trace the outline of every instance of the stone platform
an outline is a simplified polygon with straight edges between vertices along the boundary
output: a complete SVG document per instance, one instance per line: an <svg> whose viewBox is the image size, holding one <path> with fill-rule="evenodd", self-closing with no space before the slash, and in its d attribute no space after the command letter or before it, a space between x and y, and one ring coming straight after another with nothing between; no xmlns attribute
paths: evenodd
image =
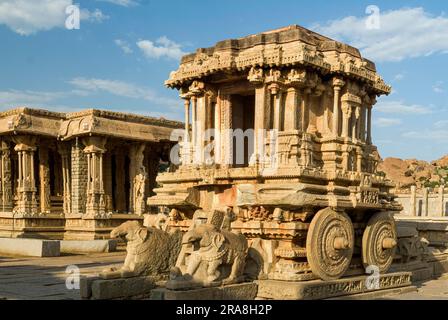
<svg viewBox="0 0 448 320"><path fill-rule="evenodd" d="M368 286L368 275L340 279L332 281L326 281L316 280L300 282L291 282L275 280L262 280L256 281L258 285L258 293L257 298L262 299L287 300L313 300L324 299L354 295L365 294L371 292L379 293L383 290L387 290L399 288L411 287L411 272L400 272L381 275L379 281L379 286L371 289Z"/></svg>

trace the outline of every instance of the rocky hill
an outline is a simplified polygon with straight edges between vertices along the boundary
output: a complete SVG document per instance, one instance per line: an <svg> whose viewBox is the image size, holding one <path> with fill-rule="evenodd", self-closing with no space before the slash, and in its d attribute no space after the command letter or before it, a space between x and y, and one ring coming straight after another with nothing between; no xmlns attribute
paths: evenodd
<svg viewBox="0 0 448 320"><path fill-rule="evenodd" d="M448 154L440 159L430 163L422 160L412 159L403 160L398 158L386 158L379 163L378 168L378 173L384 173L386 177L393 181L396 185L398 189L407 189L414 184L417 188L428 187L434 188L440 185L448 185Z"/></svg>

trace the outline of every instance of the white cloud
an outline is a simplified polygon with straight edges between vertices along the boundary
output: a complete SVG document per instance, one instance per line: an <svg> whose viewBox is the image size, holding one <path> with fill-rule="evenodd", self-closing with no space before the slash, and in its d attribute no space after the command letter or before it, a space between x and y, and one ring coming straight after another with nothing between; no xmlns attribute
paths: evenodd
<svg viewBox="0 0 448 320"><path fill-rule="evenodd" d="M101 23L103 21L109 19L109 16L106 15L102 13L102 11L98 9L93 10L95 11L90 11L87 9L81 9L81 19L84 20L91 22Z"/></svg>
<svg viewBox="0 0 448 320"><path fill-rule="evenodd" d="M138 1L134 0L96 0L102 2L106 2L117 5L125 7L129 7L138 5L139 3Z"/></svg>
<svg viewBox="0 0 448 320"><path fill-rule="evenodd" d="M417 105L408 105L400 101L386 101L384 102L380 102L373 108L378 112L393 114L419 114L419 115L432 113L431 109L423 106Z"/></svg>
<svg viewBox="0 0 448 320"><path fill-rule="evenodd" d="M13 107L31 105L39 105L47 103L63 96L63 93L51 92L43 92L27 90L23 91L17 90L8 90L6 91L0 91L0 102L2 107Z"/></svg>
<svg viewBox="0 0 448 320"><path fill-rule="evenodd" d="M124 53L129 54L133 52L133 50L131 49L129 44L125 41L124 40L116 39L114 41L117 46L121 48Z"/></svg>
<svg viewBox="0 0 448 320"><path fill-rule="evenodd" d="M398 75L397 73L394 77L394 80L397 81L402 81L400 80L404 79L404 75L400 73Z"/></svg>
<svg viewBox="0 0 448 320"><path fill-rule="evenodd" d="M406 132L402 134L402 137L407 138L416 139L431 140L431 141L446 142L448 139L448 130L442 130L444 129L436 130L429 130L427 129L423 131L414 131Z"/></svg>
<svg viewBox="0 0 448 320"><path fill-rule="evenodd" d="M67 7L73 4L73 0L0 0L0 24L5 25L13 31L21 35L30 35L40 31L46 31L55 28L61 28L65 27L65 23L67 16L65 11ZM81 19L91 22L100 22L107 18L98 8L93 11L85 9L81 9Z"/></svg>
<svg viewBox="0 0 448 320"><path fill-rule="evenodd" d="M422 8L402 8L402 9L386 11L380 13L380 29L372 29L366 28L366 23L367 15L362 17L350 16L337 20L330 21L323 25L315 24L312 29L327 36L349 43L362 51L363 55L375 61L400 61L404 59L431 55L437 53L448 53L448 19L443 15L435 16L427 12Z"/></svg>
<svg viewBox="0 0 448 320"><path fill-rule="evenodd" d="M391 118L376 118L378 119L374 119L374 124L378 127L389 127L399 125L402 123L401 119Z"/></svg>
<svg viewBox="0 0 448 320"><path fill-rule="evenodd" d="M448 120L441 120L439 121L438 121L434 123L434 127L438 129L448 128Z"/></svg>
<svg viewBox="0 0 448 320"><path fill-rule="evenodd" d="M443 89L444 82L443 81L439 81L435 83L433 87L433 91L436 93L442 93L446 90Z"/></svg>
<svg viewBox="0 0 448 320"><path fill-rule="evenodd" d="M77 77L68 82L83 91L98 92L103 91L118 96L136 99L141 99L167 106L177 110L180 102L174 99L161 97L149 88L139 86L134 84L116 80Z"/></svg>
<svg viewBox="0 0 448 320"><path fill-rule="evenodd" d="M181 50L181 45L171 40L164 36L158 39L154 42L147 40L141 40L137 42L137 46L141 49L144 55L149 58L153 58L158 59L162 57L165 57L173 59L180 59L186 53Z"/></svg>

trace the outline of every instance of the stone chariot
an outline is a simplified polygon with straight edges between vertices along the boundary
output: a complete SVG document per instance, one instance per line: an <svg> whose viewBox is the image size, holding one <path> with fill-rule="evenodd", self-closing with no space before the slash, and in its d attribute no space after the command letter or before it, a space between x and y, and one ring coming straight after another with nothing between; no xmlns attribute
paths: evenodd
<svg viewBox="0 0 448 320"><path fill-rule="evenodd" d="M214 46L183 57L179 69L171 74L165 85L179 90L185 105L185 131L180 135L179 152L181 162L174 172L161 173L157 179L160 186L146 203L150 206L168 208L170 213L167 222L169 228L186 232L203 222L212 223L215 227L243 234L248 240L249 249L246 264L247 274L257 279L296 281L320 279L329 281L352 275L360 275L372 269L384 275L390 267L397 242L397 235L392 213L401 210L389 190L394 186L376 171L379 156L371 138L371 123L372 109L378 96L390 93L391 89L376 72L374 63L362 57L357 49L297 26L292 26L234 40L221 41ZM219 224L212 221L219 215Z"/></svg>

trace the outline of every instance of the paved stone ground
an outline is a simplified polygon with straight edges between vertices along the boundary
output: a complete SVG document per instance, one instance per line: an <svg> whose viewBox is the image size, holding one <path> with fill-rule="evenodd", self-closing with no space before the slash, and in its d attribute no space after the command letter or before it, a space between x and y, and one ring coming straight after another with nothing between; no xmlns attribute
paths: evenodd
<svg viewBox="0 0 448 320"><path fill-rule="evenodd" d="M445 276L438 279L415 284L418 288L417 292L413 292L405 293L399 295L393 296L388 297L388 299L395 300L448 300L448 276Z"/></svg>
<svg viewBox="0 0 448 320"><path fill-rule="evenodd" d="M4 257L0 256L0 299L53 300L57 299L74 300L80 299L79 290L68 290L65 285L68 274L66 271L67 266L71 265L75 265L80 268L81 275L90 275L100 272L105 266L118 265L123 263L125 256L125 252L108 253L83 255L70 255L58 257L44 258L32 258L26 257L20 258Z"/></svg>
<svg viewBox="0 0 448 320"><path fill-rule="evenodd" d="M82 255L70 255L58 257L44 258L34 258L0 257L0 299L51 300L57 300L61 299L70 300L76 300L80 299L78 290L68 290L65 283L67 277L66 268L70 265L75 265L79 267L82 275L92 275L97 273L107 266L117 266L123 263L125 256L125 252ZM448 300L448 275L436 280L427 281L423 283L416 284L418 291L380 298L378 299L397 300L429 300L433 299L442 300Z"/></svg>

